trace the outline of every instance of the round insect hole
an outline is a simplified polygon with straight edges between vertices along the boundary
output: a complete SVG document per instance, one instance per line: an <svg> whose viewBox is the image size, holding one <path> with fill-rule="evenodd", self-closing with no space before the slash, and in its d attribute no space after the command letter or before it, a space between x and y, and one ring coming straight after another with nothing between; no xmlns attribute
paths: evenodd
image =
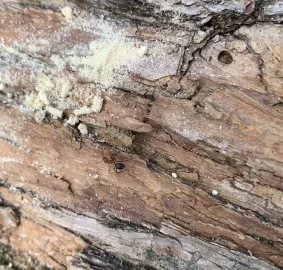
<svg viewBox="0 0 283 270"><path fill-rule="evenodd" d="M227 52L229 51L224 50L220 52L218 56L218 61L224 64L231 64L233 62L233 58L231 54L232 53Z"/></svg>

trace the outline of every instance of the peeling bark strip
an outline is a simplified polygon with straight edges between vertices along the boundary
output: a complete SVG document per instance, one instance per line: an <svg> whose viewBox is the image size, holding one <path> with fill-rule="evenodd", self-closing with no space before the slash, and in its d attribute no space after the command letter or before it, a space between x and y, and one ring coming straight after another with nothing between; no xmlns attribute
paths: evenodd
<svg viewBox="0 0 283 270"><path fill-rule="evenodd" d="M54 269L227 269L231 270L260 269L283 269L283 166L282 63L282 4L268 1L123 1L15 1L0 1L0 208L1 250L7 250L6 245L18 249ZM115 170L115 162L126 166L120 170Z"/></svg>

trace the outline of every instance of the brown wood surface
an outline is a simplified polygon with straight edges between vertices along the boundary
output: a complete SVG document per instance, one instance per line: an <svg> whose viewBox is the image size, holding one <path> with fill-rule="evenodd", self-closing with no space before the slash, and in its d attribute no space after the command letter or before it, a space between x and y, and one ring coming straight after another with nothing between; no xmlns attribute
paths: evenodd
<svg viewBox="0 0 283 270"><path fill-rule="evenodd" d="M38 1L0 2L0 202L0 243L18 249L54 269L216 269L283 269L283 178L282 49L283 31L280 24L279 4L260 1L227 1L219 5L202 1L88 1L52 1L48 4ZM26 99L33 94L43 99L40 91L48 82L52 90L45 92L51 104L40 105L46 116L41 122L36 115L42 111L26 106ZM79 122L69 125L67 121L80 108L90 106L94 94L104 99L101 111L77 116ZM109 57L90 78L107 47L115 42ZM69 96L59 97L57 93L63 89L62 79L71 83ZM55 120L47 106L60 110L63 116ZM115 161L126 165L123 170L115 170ZM94 50L90 56L91 44L104 44ZM59 103L64 99L73 101L76 105ZM69 6L70 18L63 10ZM87 134L82 131L81 124L86 126ZM147 53L139 54L144 47ZM45 77L44 85L40 80Z"/></svg>

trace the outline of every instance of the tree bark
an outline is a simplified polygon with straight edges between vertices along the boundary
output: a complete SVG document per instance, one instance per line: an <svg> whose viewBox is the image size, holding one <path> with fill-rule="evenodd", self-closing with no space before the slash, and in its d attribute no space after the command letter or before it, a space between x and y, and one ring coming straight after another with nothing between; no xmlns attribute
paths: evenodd
<svg viewBox="0 0 283 270"><path fill-rule="evenodd" d="M21 265L18 254L12 260L14 269L42 269L35 260L53 269L216 269L242 270L249 269L283 269L283 167L282 62L283 55L282 4L272 1L167 1L163 0L123 1L92 0L78 1L2 1L0 3L0 184L0 250L20 252L27 266ZM11 267L11 261L4 259L0 263ZM33 258L32 264L27 258L26 254Z"/></svg>

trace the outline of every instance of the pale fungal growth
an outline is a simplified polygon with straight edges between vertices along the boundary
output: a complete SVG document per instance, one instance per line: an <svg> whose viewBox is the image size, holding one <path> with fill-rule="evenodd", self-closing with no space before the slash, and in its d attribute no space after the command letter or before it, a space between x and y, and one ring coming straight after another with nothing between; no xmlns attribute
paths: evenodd
<svg viewBox="0 0 283 270"><path fill-rule="evenodd" d="M173 178L177 178L177 173L173 172L172 175Z"/></svg>
<svg viewBox="0 0 283 270"><path fill-rule="evenodd" d="M46 108L45 108L47 112L48 112L52 115L54 119L62 118L63 114L63 111L60 110L50 106L46 106Z"/></svg>
<svg viewBox="0 0 283 270"><path fill-rule="evenodd" d="M64 70L65 66L66 66L66 62L63 57L62 57L58 55L51 55L50 59L53 64L55 65L57 70L60 71Z"/></svg>
<svg viewBox="0 0 283 270"><path fill-rule="evenodd" d="M38 110L42 109L42 108L47 105L51 105L48 97L48 93L53 90L55 86L54 84L48 76L42 73L37 77L35 88L38 93L37 94L33 93L30 94L25 97L25 101L26 105L34 110Z"/></svg>
<svg viewBox="0 0 283 270"><path fill-rule="evenodd" d="M61 11L67 21L67 22L71 22L73 19L73 11L71 7L67 6L63 8L62 9Z"/></svg>
<svg viewBox="0 0 283 270"><path fill-rule="evenodd" d="M35 88L38 92L49 92L53 90L55 86L50 77L49 77L43 73L40 73L37 78Z"/></svg>
<svg viewBox="0 0 283 270"><path fill-rule="evenodd" d="M144 46L140 47L133 42L128 40L119 33L113 33L112 38L92 41L89 46L89 55L83 56L69 56L66 60L69 64L71 69L78 72L80 76L89 80L101 84L104 89L109 89L122 84L126 77L127 71L129 67L137 63L144 55L146 53L147 47Z"/></svg>
<svg viewBox="0 0 283 270"><path fill-rule="evenodd" d="M39 110L35 113L35 121L38 123L42 123L46 115L46 111L41 109Z"/></svg>
<svg viewBox="0 0 283 270"><path fill-rule="evenodd" d="M5 87L4 84L0 83L0 90L4 90Z"/></svg>
<svg viewBox="0 0 283 270"><path fill-rule="evenodd" d="M78 123L79 121L78 117L73 115L70 115L68 120L67 121L68 124L70 125L74 125Z"/></svg>
<svg viewBox="0 0 283 270"><path fill-rule="evenodd" d="M10 162L15 163L20 163L19 160L15 159L16 158L11 158L1 157L0 159L0 163L12 163Z"/></svg>
<svg viewBox="0 0 283 270"><path fill-rule="evenodd" d="M50 113L55 119L62 118L64 110L72 110L75 116L69 118L66 124L74 125L78 122L78 118L73 117L95 113L100 113L103 107L104 99L101 95L101 91L107 91L109 95L114 92L114 87L122 85L129 78L129 71L134 69L142 60L147 50L147 44L128 38L124 32L120 30L117 31L117 26L110 21L93 15L91 21L80 14L71 6L64 6L61 11L68 24L64 24L67 32L73 29L82 29L100 37L92 40L88 45L84 46L78 51L75 47L69 54L55 55L50 56L50 65L38 64L36 66L23 54L10 47L5 46L5 52L14 55L21 56L22 62L29 64L33 71L31 80L35 82L35 92L26 95L25 100L25 109L35 113L35 119L39 124L44 120L45 112ZM83 86L78 82L82 77L87 83ZM35 50L38 45L34 45ZM7 83L2 80L1 83ZM73 73L68 72L70 69ZM72 75L74 72L76 76Z"/></svg>
<svg viewBox="0 0 283 270"><path fill-rule="evenodd" d="M61 82L61 92L60 94L61 98L66 98L69 94L69 93L72 88L72 86L69 80L65 79L62 79Z"/></svg>
<svg viewBox="0 0 283 270"><path fill-rule="evenodd" d="M101 111L103 104L103 98L97 95L96 96L95 95L93 99L92 108L93 112L98 113Z"/></svg>
<svg viewBox="0 0 283 270"><path fill-rule="evenodd" d="M50 101L48 100L47 93L45 92L40 91L38 94L38 97L41 102L45 105L50 105Z"/></svg>
<svg viewBox="0 0 283 270"><path fill-rule="evenodd" d="M212 195L215 196L217 196L219 192L217 190L213 189L212 191Z"/></svg>
<svg viewBox="0 0 283 270"><path fill-rule="evenodd" d="M15 186L11 185L9 188L9 190L14 192L18 190L17 189Z"/></svg>
<svg viewBox="0 0 283 270"><path fill-rule="evenodd" d="M88 134L88 130L86 125L81 123L80 123L78 127L78 128L82 135L87 135Z"/></svg>
<svg viewBox="0 0 283 270"><path fill-rule="evenodd" d="M39 110L43 108L44 104L40 99L35 93L31 93L31 94L25 96L25 105L34 110Z"/></svg>
<svg viewBox="0 0 283 270"><path fill-rule="evenodd" d="M81 107L81 108L74 110L74 114L77 116L88 114L92 113L93 112L92 108L88 107Z"/></svg>

